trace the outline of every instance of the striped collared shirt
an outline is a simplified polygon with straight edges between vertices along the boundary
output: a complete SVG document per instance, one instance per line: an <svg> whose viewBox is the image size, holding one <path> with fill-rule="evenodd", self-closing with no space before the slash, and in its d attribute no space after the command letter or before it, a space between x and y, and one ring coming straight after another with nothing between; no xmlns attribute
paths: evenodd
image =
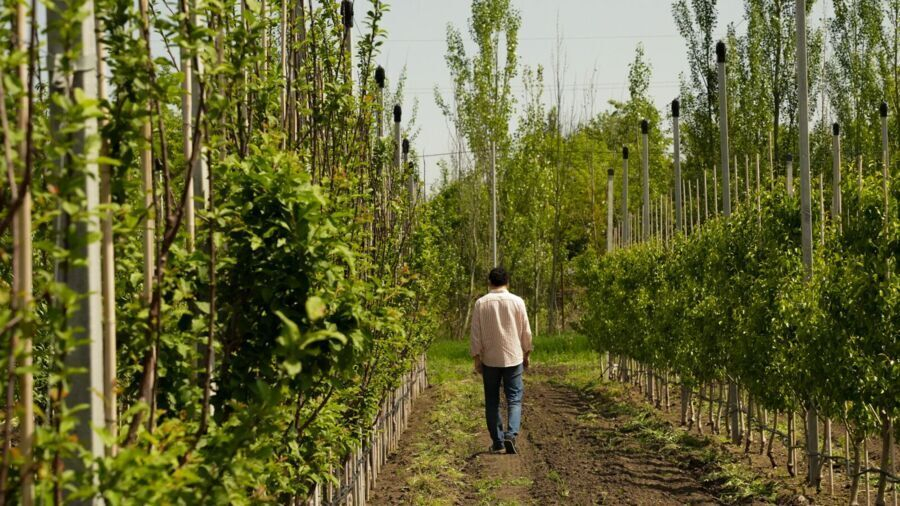
<svg viewBox="0 0 900 506"><path fill-rule="evenodd" d="M510 367L523 363L524 353L532 351L532 335L524 301L504 288L493 290L476 301L472 317L470 352L472 356L480 356L483 364L492 367Z"/></svg>

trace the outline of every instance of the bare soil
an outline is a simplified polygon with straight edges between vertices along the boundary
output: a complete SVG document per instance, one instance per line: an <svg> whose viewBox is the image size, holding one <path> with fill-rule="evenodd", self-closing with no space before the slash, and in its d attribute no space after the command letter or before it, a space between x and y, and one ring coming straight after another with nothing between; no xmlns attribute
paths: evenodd
<svg viewBox="0 0 900 506"><path fill-rule="evenodd" d="M490 441L485 428L472 436L483 450L474 452L466 459L459 479L452 486L459 492L448 502L458 504L554 504L678 505L720 504L713 491L702 483L701 476L703 470L654 450L636 434L622 429L630 420L630 415L617 408L615 399L591 398L587 394L553 380L554 370L544 370L540 376L526 375L523 427L519 440L519 455L492 455L487 451ZM371 504L380 505L414 504L407 477L414 473L412 453L429 441L428 411L442 408L433 398L433 388L417 404L412 424L401 439L400 447L383 470ZM484 413L474 407L468 415L481 420ZM447 503L447 498L433 497L433 503Z"/></svg>

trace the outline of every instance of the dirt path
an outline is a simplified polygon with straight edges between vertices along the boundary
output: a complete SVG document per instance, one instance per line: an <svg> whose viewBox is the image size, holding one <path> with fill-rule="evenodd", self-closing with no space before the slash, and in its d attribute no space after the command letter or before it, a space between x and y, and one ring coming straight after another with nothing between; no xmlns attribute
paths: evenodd
<svg viewBox="0 0 900 506"><path fill-rule="evenodd" d="M553 381L552 370L550 375L539 374L527 377L522 433L519 439L520 455L491 455L487 451L490 441L483 424L482 404L475 399L465 405L463 417L476 421L462 434L470 441L460 442L469 452L456 461L449 459L441 475L419 472L425 461L421 456L424 449L435 452L428 459L442 453L432 446L442 440L434 434L446 428L434 424L442 419L435 410L448 409L439 399L447 393L440 387L432 388L416 407L417 419L402 438L400 448L383 471L372 505L419 504L578 504L658 505L719 504L714 496L703 487L696 473L650 449L637 434L626 430L631 418L617 410L615 400L592 398L572 388ZM470 397L481 394L471 386L467 392Z"/></svg>

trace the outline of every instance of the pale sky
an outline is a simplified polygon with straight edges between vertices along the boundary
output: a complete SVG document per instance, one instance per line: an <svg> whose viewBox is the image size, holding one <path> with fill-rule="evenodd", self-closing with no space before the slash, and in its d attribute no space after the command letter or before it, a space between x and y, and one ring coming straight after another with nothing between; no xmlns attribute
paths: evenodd
<svg viewBox="0 0 900 506"><path fill-rule="evenodd" d="M595 75L595 113L605 108L608 100L627 98L627 66L633 60L635 46L642 41L654 74L649 92L660 108L677 96L679 74L687 70L684 43L671 16L671 0L512 0L522 17L519 38L519 64L533 67L541 63L545 68L545 97L556 94L551 84L557 27L563 38L564 59L567 68L563 109L570 110L574 103L580 111L588 81ZM412 110L414 100L418 100L417 125L421 131L416 143L418 151L427 155L453 151L447 125L433 98L433 90L436 85L445 91L449 80L449 73L444 60L446 26L450 22L467 36L470 0L388 0L390 7L382 22L389 35L379 61L387 70L389 78L396 78L404 66L408 69L404 111ZM728 23L735 22L743 27L743 0L721 0L719 4L720 22L716 33L723 37ZM437 162L440 157L426 156L427 180L429 187L439 177ZM356 11L357 30L361 29L368 0L357 0ZM521 94L521 85L514 84L513 93Z"/></svg>

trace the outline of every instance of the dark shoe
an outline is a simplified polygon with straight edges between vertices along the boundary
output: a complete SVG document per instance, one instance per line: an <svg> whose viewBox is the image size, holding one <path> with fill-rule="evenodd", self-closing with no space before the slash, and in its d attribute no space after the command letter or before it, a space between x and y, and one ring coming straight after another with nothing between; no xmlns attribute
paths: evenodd
<svg viewBox="0 0 900 506"><path fill-rule="evenodd" d="M517 454L518 452L516 444L515 438L506 438L503 443L507 454Z"/></svg>
<svg viewBox="0 0 900 506"><path fill-rule="evenodd" d="M503 442L497 442L493 443L489 450L490 454L498 454L504 451L505 446Z"/></svg>

